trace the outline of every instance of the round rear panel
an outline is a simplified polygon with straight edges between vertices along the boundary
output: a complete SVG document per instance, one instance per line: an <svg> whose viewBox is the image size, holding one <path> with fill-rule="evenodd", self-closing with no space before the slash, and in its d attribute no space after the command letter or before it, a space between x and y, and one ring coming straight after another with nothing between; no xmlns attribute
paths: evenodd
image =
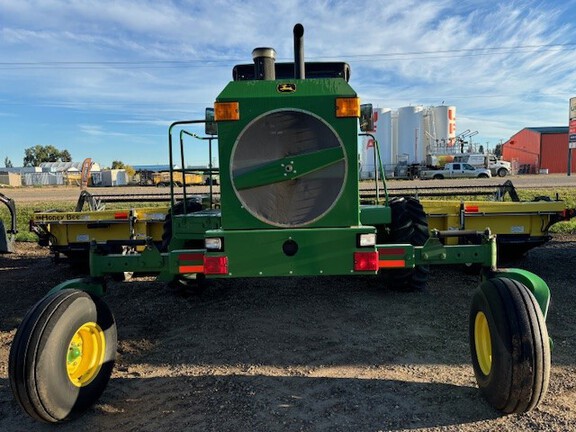
<svg viewBox="0 0 576 432"><path fill-rule="evenodd" d="M335 205L344 187L346 175L346 154L342 142L331 126L322 119L311 113L297 110L282 110L267 113L255 119L245 127L238 137L231 154L231 164L232 182L237 195L246 210L256 218L268 224L285 227L295 227L307 225L320 219Z"/></svg>

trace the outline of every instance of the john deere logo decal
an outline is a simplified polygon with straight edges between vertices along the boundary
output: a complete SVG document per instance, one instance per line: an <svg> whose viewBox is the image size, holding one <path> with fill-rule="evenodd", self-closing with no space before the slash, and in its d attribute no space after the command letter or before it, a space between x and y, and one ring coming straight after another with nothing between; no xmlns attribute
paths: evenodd
<svg viewBox="0 0 576 432"><path fill-rule="evenodd" d="M277 88L278 92L283 93L292 93L296 91L296 85L292 83L282 83L284 84L279 84Z"/></svg>

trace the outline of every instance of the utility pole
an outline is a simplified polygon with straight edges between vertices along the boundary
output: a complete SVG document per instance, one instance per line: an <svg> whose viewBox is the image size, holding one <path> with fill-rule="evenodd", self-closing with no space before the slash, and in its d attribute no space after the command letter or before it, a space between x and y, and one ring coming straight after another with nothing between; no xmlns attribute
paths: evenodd
<svg viewBox="0 0 576 432"><path fill-rule="evenodd" d="M572 158L572 149L576 147L576 97L571 97L569 105L569 133L568 157L567 176L571 176Z"/></svg>

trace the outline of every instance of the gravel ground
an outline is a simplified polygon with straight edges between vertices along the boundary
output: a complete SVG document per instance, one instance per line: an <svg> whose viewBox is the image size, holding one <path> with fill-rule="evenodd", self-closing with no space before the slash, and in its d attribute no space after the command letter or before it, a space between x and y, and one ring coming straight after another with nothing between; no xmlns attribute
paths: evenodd
<svg viewBox="0 0 576 432"><path fill-rule="evenodd" d="M64 263L54 264L46 250L30 244L18 244L16 254L0 256L0 286L4 294L0 307L0 430L6 432L21 431L117 431L383 431L387 430L458 431L576 431L576 360L575 279L572 266L576 264L576 236L555 236L548 244L533 250L515 265L533 271L545 279L552 289L552 303L547 322L550 335L555 341L549 393L538 409L528 414L504 416L495 411L479 396L470 362L467 334L469 302L478 280L455 267L434 268L426 292L402 293L384 289L376 278L330 278L246 279L213 282L201 296L180 297L148 277L110 284L106 300L116 316L119 334L117 363L110 383L98 404L80 418L55 428L33 422L20 411L10 391L7 373L8 352L16 328L28 308L57 283L78 275Z"/></svg>

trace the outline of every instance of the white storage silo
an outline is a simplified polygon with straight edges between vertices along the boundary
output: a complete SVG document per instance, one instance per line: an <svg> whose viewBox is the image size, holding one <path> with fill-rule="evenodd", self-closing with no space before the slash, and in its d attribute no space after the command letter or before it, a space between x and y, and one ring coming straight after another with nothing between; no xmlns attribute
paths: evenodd
<svg viewBox="0 0 576 432"><path fill-rule="evenodd" d="M392 156L393 164L396 164L398 161L398 111L396 110L392 112Z"/></svg>
<svg viewBox="0 0 576 432"><path fill-rule="evenodd" d="M374 131L369 132L375 137L378 142L381 161L383 167L386 172L390 172L393 168L394 157L392 142L392 132L391 109L385 108L374 108ZM361 171L360 178L365 179L374 178L375 168L375 146L372 138L364 136L362 137L361 166Z"/></svg>
<svg viewBox="0 0 576 432"><path fill-rule="evenodd" d="M456 135L456 106L447 106L443 105L431 108L434 125L433 135L435 136L437 145L436 152L438 153L449 152L454 147Z"/></svg>
<svg viewBox="0 0 576 432"><path fill-rule="evenodd" d="M423 120L424 108L421 106L410 106L398 108L398 126L397 161L404 160L410 164L415 163L421 163L425 161L425 156L424 127Z"/></svg>

